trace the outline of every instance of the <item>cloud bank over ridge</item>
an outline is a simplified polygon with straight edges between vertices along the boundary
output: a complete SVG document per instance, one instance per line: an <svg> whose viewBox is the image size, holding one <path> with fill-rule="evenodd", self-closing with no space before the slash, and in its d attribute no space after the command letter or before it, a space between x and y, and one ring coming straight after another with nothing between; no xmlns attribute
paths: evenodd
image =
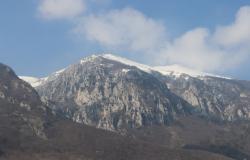
<svg viewBox="0 0 250 160"><path fill-rule="evenodd" d="M236 14L234 22L230 24L222 26L215 26L214 31L204 28L198 27L188 31L180 36L173 39L169 39L167 28L163 21L146 16L141 12L133 8L128 7L120 9L112 9L100 13L80 14L80 11L73 13L68 17L74 17L73 23L74 27L72 29L76 35L82 37L83 40L96 44L108 51L115 52L129 52L145 58L149 64L160 65L177 64L202 71L211 72L218 72L233 68L236 68L246 61L250 59L250 6L242 6ZM62 0L65 1L71 1L77 3L81 0ZM55 3L60 0L43 0L46 1L52 1Z"/></svg>

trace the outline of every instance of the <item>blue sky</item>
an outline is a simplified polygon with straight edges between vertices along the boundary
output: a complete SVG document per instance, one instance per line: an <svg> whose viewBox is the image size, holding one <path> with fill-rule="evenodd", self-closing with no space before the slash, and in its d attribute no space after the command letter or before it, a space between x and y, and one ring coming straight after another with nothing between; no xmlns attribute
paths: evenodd
<svg viewBox="0 0 250 160"><path fill-rule="evenodd" d="M24 75L42 77L50 73L65 67L85 56L95 53L110 52L144 63L152 65L158 65L179 64L193 69L225 75L241 79L246 79L250 80L250 57L250 0L191 0L187 1L183 0L160 0L156 1L134 0L121 1L115 0L27 0L23 1L17 0L5 0L0 2L0 61L12 67L20 75Z"/></svg>

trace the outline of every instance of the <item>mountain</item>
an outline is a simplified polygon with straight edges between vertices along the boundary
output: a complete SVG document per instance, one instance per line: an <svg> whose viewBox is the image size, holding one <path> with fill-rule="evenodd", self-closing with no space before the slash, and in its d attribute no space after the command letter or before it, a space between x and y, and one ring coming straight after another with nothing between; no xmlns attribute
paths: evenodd
<svg viewBox="0 0 250 160"><path fill-rule="evenodd" d="M19 79L11 68L5 65L0 64L0 144L0 160L7 160L59 160L63 159L68 160L72 159L91 160L136 160L140 159L149 160L170 160L174 159L179 160L207 160L211 159L226 160L230 160L231 158L219 154L204 150L192 150L180 148L171 148L166 145L162 145L143 140L138 136L143 134L137 133L138 137L122 136L116 133L98 129L81 124L75 123L70 120L52 112L46 105L42 103L38 94L29 84Z"/></svg>
<svg viewBox="0 0 250 160"><path fill-rule="evenodd" d="M169 90L166 85L151 74L131 65L119 62L109 55L105 55L103 56L93 56L82 59L79 63L72 65L68 67L58 74L47 77L47 80L41 85L36 88L42 98L53 110L62 114L76 122L85 124L108 130L117 131L126 131L127 128L139 128L145 126L156 125L167 125L176 119L180 116L189 115L192 111L192 107L185 101L171 92Z"/></svg>
<svg viewBox="0 0 250 160"><path fill-rule="evenodd" d="M194 71L178 66L152 67L141 64L119 57L111 55L96 55L84 58L77 63L70 66L45 78L46 80L36 88L42 99L55 113L62 115L80 124L117 132L121 135L152 144L164 146L174 150L202 151L219 154L239 160L246 159L250 159L250 137L248 136L250 132L249 117L249 82L231 79L226 77L220 76Z"/></svg>
<svg viewBox="0 0 250 160"><path fill-rule="evenodd" d="M25 136L36 135L45 139L46 137L43 129L45 124L46 124L50 117L47 113L49 109L42 103L39 96L35 90L27 83L19 79L15 74L12 69L7 66L0 63L0 106L1 128L8 126L13 127L13 133L18 132L22 132ZM14 136L7 140L11 140L18 137ZM3 131L2 134L6 134Z"/></svg>
<svg viewBox="0 0 250 160"><path fill-rule="evenodd" d="M79 62L42 79L42 83L39 85L32 83L45 102L54 110L61 112L75 121L93 126L110 130L117 130L121 129L145 126L153 124L167 124L175 119L179 116L194 113L207 118L220 121L226 121L249 120L250 116L250 82L246 81L237 80L226 77L196 71L176 65L169 66L153 67L145 65L120 57L108 54L102 55L94 55L83 59Z"/></svg>
<svg viewBox="0 0 250 160"><path fill-rule="evenodd" d="M35 90L27 83L18 78L14 72L11 68L5 65L0 63L0 122L0 160L6 155L8 151L13 150L20 150L27 147L32 145L39 141L47 140L47 137L45 129L47 124L54 119L52 114L47 106L42 103L39 96Z"/></svg>

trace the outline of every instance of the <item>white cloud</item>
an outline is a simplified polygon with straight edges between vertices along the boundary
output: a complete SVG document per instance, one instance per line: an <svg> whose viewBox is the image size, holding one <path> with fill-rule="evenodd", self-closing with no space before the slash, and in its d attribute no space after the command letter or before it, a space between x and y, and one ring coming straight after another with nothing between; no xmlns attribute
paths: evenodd
<svg viewBox="0 0 250 160"><path fill-rule="evenodd" d="M250 6L245 6L241 8L240 9L236 15L236 19L235 22L230 25L226 26L222 26L218 27L215 33L214 38L217 43L226 47L232 47L240 45L250 45Z"/></svg>
<svg viewBox="0 0 250 160"><path fill-rule="evenodd" d="M84 12L86 8L85 4L83 0L40 0L40 5L39 3L38 10L39 14L42 18L49 19L68 19L73 18L79 15L83 12Z"/></svg>
<svg viewBox="0 0 250 160"><path fill-rule="evenodd" d="M226 48L222 48L212 40L214 36L205 28L196 28L186 33L180 37L176 39L162 50L160 54L161 59L158 60L163 62L161 63L179 64L191 68L202 71L207 71L211 72L218 71L225 71L226 69L234 67L240 64L246 57L240 51L234 52L231 50Z"/></svg>
<svg viewBox="0 0 250 160"><path fill-rule="evenodd" d="M204 28L198 28L193 30L186 33L180 37L176 39L171 43L163 50L162 49L161 55L166 59L163 59L164 62L181 64L182 65L197 69L198 70L212 70L216 69L221 66L220 65L223 58L224 52L215 47L211 45L209 41L210 37L210 34L208 30Z"/></svg>
<svg viewBox="0 0 250 160"><path fill-rule="evenodd" d="M204 28L199 28L189 31L169 44L165 49L161 51L161 56L164 57L166 61L163 60L163 63L175 63L187 66L198 70L214 72L215 71L224 71L228 69L236 67L240 65L246 61L250 59L250 6L243 6L238 12L236 16L235 22L230 25L217 27L214 33L210 33L208 29Z"/></svg>
<svg viewBox="0 0 250 160"><path fill-rule="evenodd" d="M228 25L217 27L214 32L213 32L206 28L196 28L189 31L178 37L171 40L167 37L166 28L162 22L149 17L139 11L132 8L117 9L99 14L83 15L78 17L73 30L75 34L84 38L84 39L99 45L109 51L122 52L126 52L140 55L142 57L152 64L152 61L156 65L178 64L202 71L207 71L211 72L222 71L241 65L245 61L250 60L250 6L243 6L237 13L234 22ZM39 11L43 18L51 19L74 18L82 13L85 9L85 4L83 0L41 0Z"/></svg>
<svg viewBox="0 0 250 160"><path fill-rule="evenodd" d="M121 10L113 10L107 13L96 15L91 15L84 18L82 20L75 29L75 33L83 35L89 40L97 43L104 47L109 48L122 50L126 50L139 53L144 52L142 53L147 53L152 52L160 48L163 43L162 42L166 40L166 34L164 25L160 22L153 19L147 17L140 12L134 9L130 8L126 8Z"/></svg>

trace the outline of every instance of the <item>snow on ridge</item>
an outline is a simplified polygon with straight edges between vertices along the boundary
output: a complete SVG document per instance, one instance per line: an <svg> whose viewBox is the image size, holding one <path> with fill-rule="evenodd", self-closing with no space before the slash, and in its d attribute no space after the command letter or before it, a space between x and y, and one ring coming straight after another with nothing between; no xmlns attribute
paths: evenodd
<svg viewBox="0 0 250 160"><path fill-rule="evenodd" d="M111 54L104 54L99 56L101 56L101 57L122 63L130 66L134 66L146 72L151 73L154 71L158 72L164 75L169 75L177 77L179 77L184 74L186 74L192 77L201 78L207 76L216 77L226 79L231 79L231 78L223 76L215 75L216 74L207 73L200 71L195 70L175 64L176 65L158 66L152 67L147 65L136 62L128 59Z"/></svg>
<svg viewBox="0 0 250 160"><path fill-rule="evenodd" d="M130 71L129 69L122 69L122 72L126 73Z"/></svg>
<svg viewBox="0 0 250 160"><path fill-rule="evenodd" d="M83 64L87 62L93 61L97 58L100 57L114 61L122 63L129 66L133 66L138 68L148 73L157 72L161 73L162 75L169 76L173 76L177 78L184 74L201 79L201 80L205 78L204 77L208 76L221 78L226 79L232 79L230 78L212 74L199 71L195 71L195 70L178 65L158 66L153 67L143 64L134 61L118 56L111 54L101 54L97 55L95 54L84 58L80 60L80 64ZM41 85L47 81L49 81L57 77L65 71L68 67L63 69L62 69L53 73L47 77L41 78L32 77L26 76L19 76L19 78L29 83L33 87L37 87ZM128 70L121 70L124 72L128 72Z"/></svg>
<svg viewBox="0 0 250 160"><path fill-rule="evenodd" d="M94 55L96 54L90 56L84 57L84 58L80 60L80 64L83 64L87 62L92 61L101 56L99 55Z"/></svg>
<svg viewBox="0 0 250 160"><path fill-rule="evenodd" d="M47 77L43 78L39 78L26 76L19 76L19 78L30 84L32 87L37 87L41 85L45 80L46 82Z"/></svg>
<svg viewBox="0 0 250 160"><path fill-rule="evenodd" d="M205 77L214 77L226 79L231 79L230 77L222 76L213 74L200 71L192 69L178 65L170 65L166 66L159 66L153 67L154 70L159 72L164 75L172 75L176 77L180 77L181 75L186 74L192 77L198 78L202 80Z"/></svg>
<svg viewBox="0 0 250 160"><path fill-rule="evenodd" d="M151 73L152 69L150 66L138 63L134 61L121 57L110 54L105 54L101 55L101 57L111 60L119 62L130 66L134 66L146 72L147 72Z"/></svg>
<svg viewBox="0 0 250 160"><path fill-rule="evenodd" d="M136 62L122 57L111 54L93 54L93 55L86 57L80 60L80 64L85 64L83 63L94 61L95 59L100 57L110 60L122 63L129 66L134 66L146 72L150 73L152 70L153 69L149 66L142 64Z"/></svg>
<svg viewBox="0 0 250 160"><path fill-rule="evenodd" d="M57 76L64 72L66 69L67 68L64 68L60 70L53 73L56 77Z"/></svg>
<svg viewBox="0 0 250 160"><path fill-rule="evenodd" d="M82 64L86 62L93 61L97 58L100 57L107 59L125 64L125 65L134 66L148 73L151 73L155 71L160 73L164 75L179 77L184 74L186 74L192 77L200 78L201 79L207 76L216 77L226 79L231 79L231 78L203 72L192 69L175 64L175 65L160 66L156 66L152 67L147 65L136 62L113 54L107 53L109 54L103 53L105 54L96 54L83 58L80 62L80 64Z"/></svg>
<svg viewBox="0 0 250 160"><path fill-rule="evenodd" d="M18 77L31 85L31 86L35 88L41 85L47 81L49 81L51 77L56 77L58 76L66 70L66 68L65 68L63 69L62 69L53 73L47 77L40 78L28 76L20 76Z"/></svg>
<svg viewBox="0 0 250 160"><path fill-rule="evenodd" d="M192 77L205 76L209 74L200 71L196 71L192 69L187 68L179 65L169 65L167 66L159 66L153 67L154 70L159 72L164 75L173 75L177 77L181 76L182 74L186 74L192 76Z"/></svg>

